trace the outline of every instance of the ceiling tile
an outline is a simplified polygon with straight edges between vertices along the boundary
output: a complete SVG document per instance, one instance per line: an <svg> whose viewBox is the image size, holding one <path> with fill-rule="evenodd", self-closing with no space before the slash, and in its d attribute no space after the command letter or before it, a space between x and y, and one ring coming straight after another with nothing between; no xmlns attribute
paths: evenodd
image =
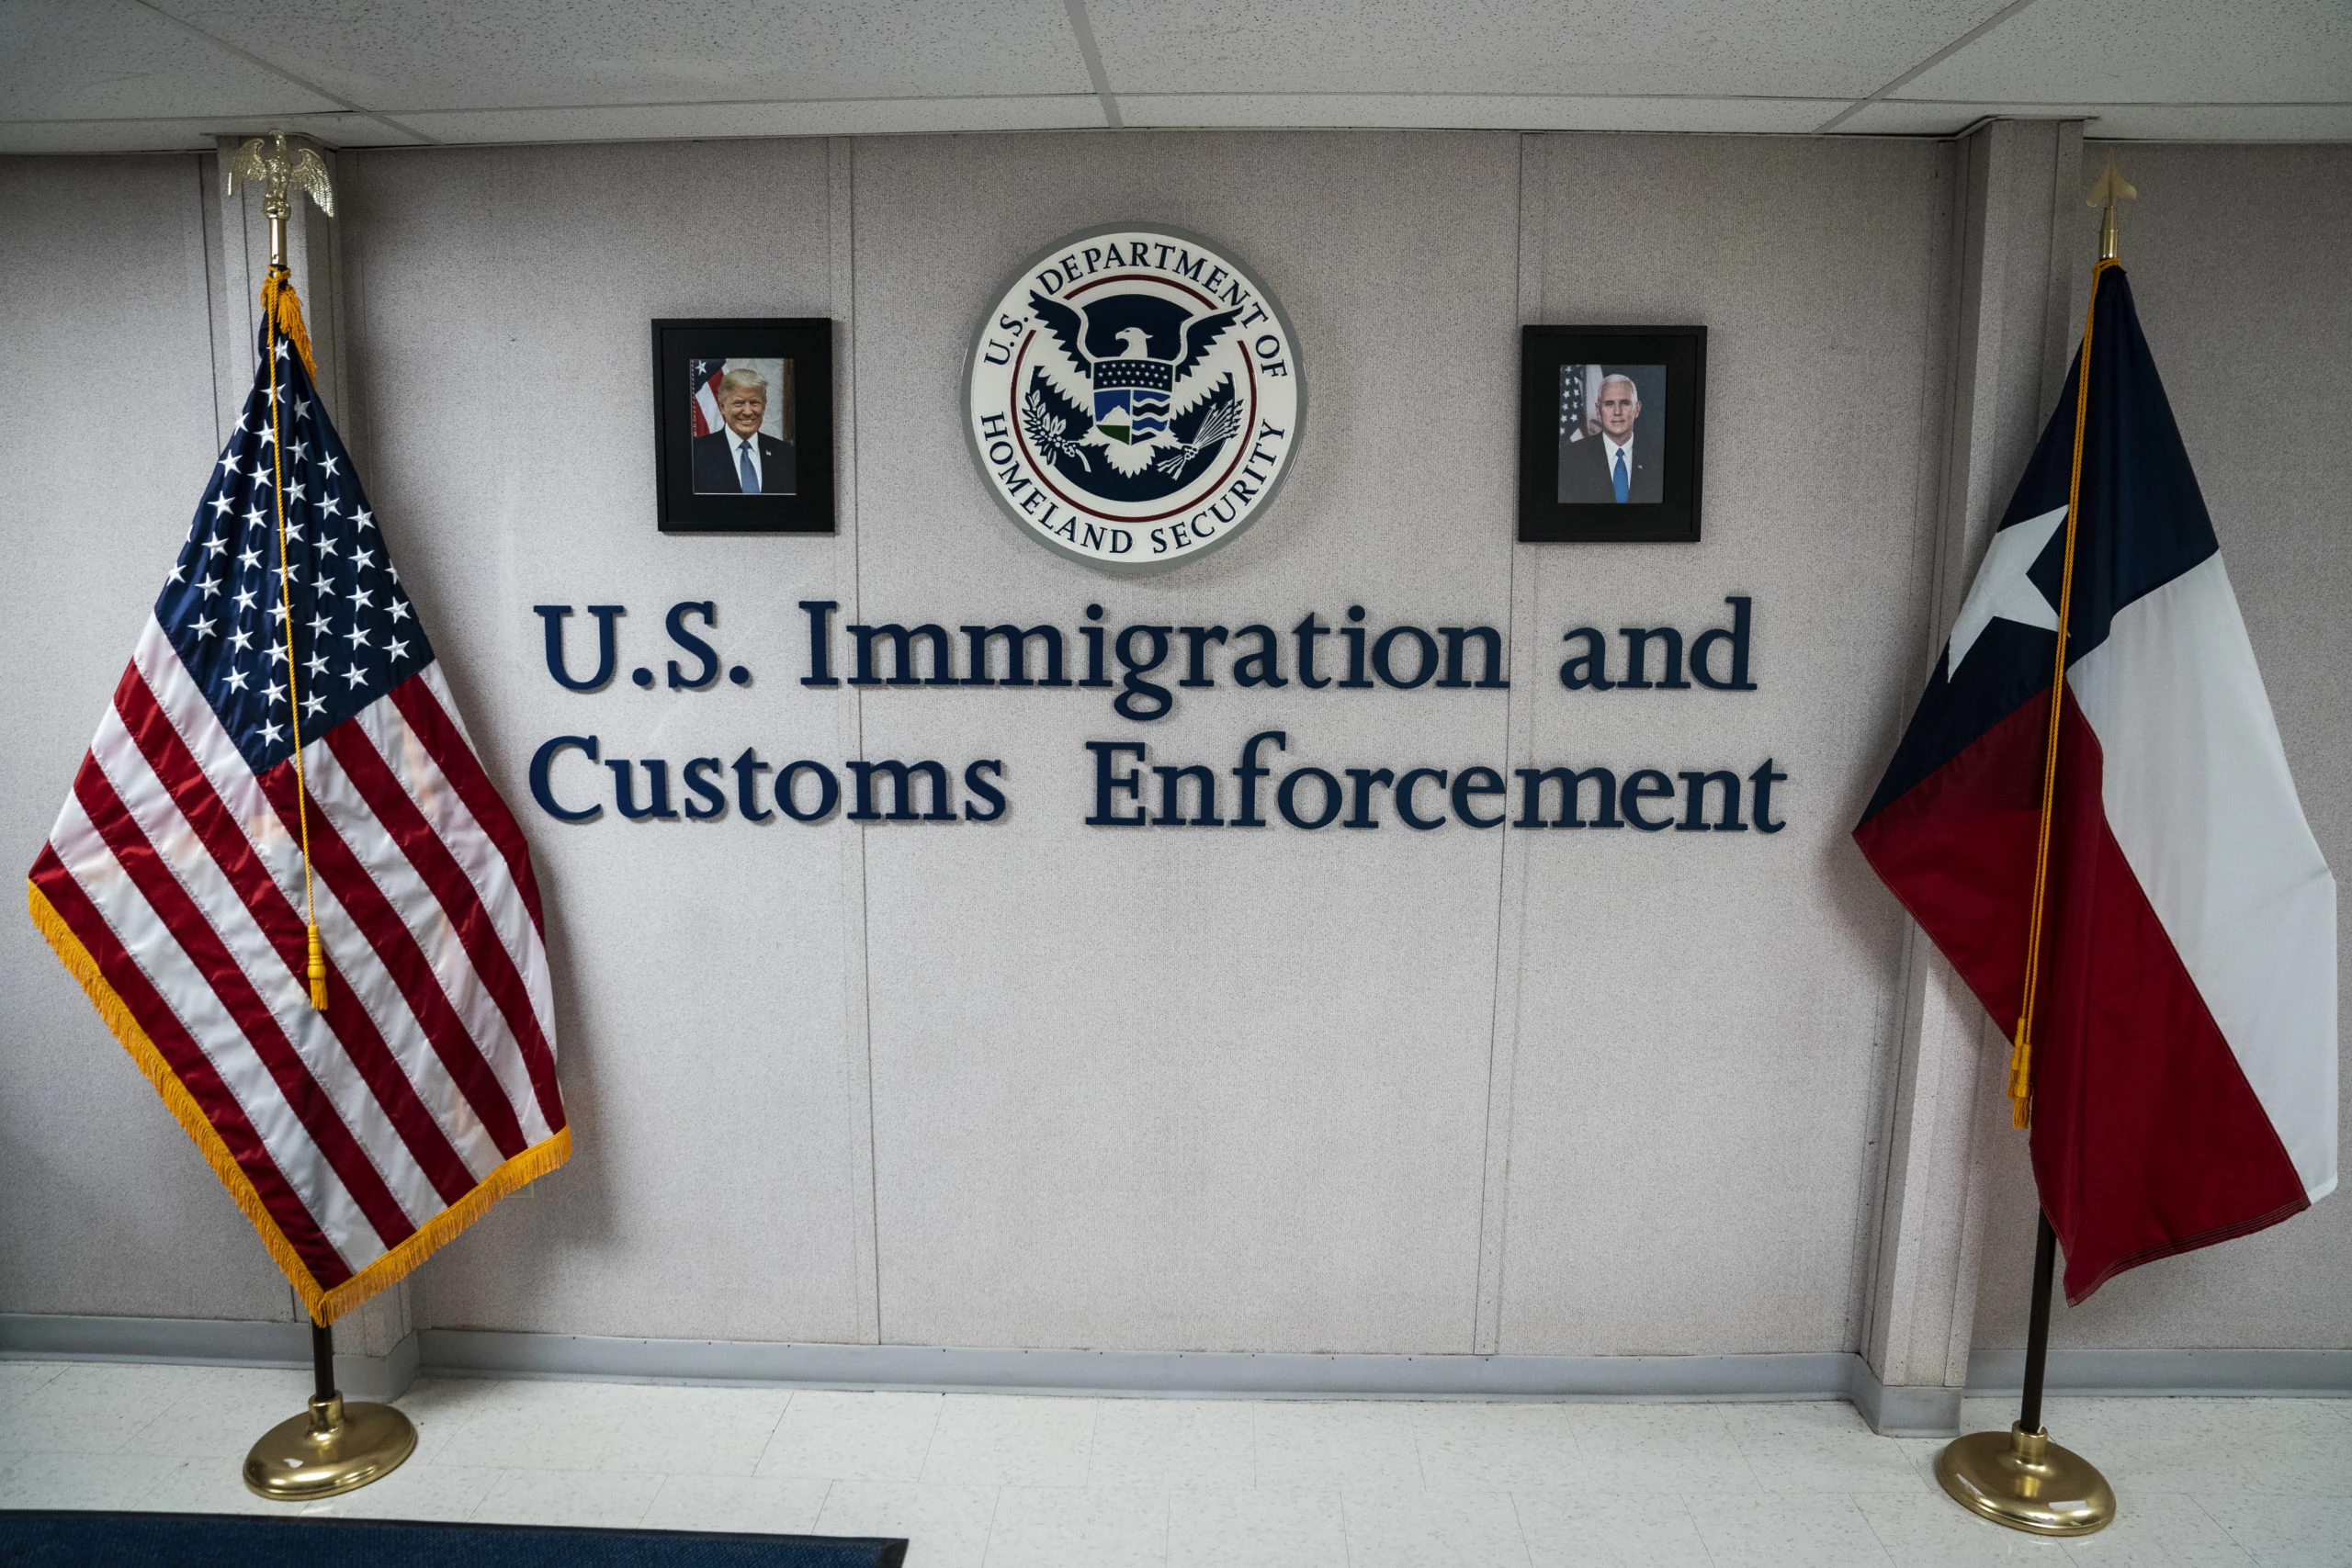
<svg viewBox="0 0 2352 1568"><path fill-rule="evenodd" d="M1091 83L1061 0L802 0L794 4L749 5L732 0L416 0L395 6L370 0L322 0L294 7L277 0L158 0L198 26L367 107L394 111L727 101L1045 95L1091 92Z"/></svg>
<svg viewBox="0 0 2352 1568"><path fill-rule="evenodd" d="M336 109L340 107L123 0L0 0L0 117L7 121L289 114Z"/></svg>
<svg viewBox="0 0 2352 1568"><path fill-rule="evenodd" d="M1951 134L1988 117L2020 118L2086 118L2087 136L2112 140L2273 142L2294 141L2352 141L2352 105L2323 106L2196 105L1962 104L1882 100L1865 107L1838 128L1838 133L1899 135Z"/></svg>
<svg viewBox="0 0 2352 1568"><path fill-rule="evenodd" d="M1087 0L1114 94L1314 92L1822 96L1852 99L1876 90L1999 10L2005 0L1683 0L1671 4L1593 0L1487 0L1445 6L1420 0L1207 0L1174 6L1162 0Z"/></svg>
<svg viewBox="0 0 2352 1568"><path fill-rule="evenodd" d="M432 111L404 115L401 121L437 141L458 143L627 141L1099 128L1105 123L1099 98L1091 94L1049 96L835 100L822 102Z"/></svg>
<svg viewBox="0 0 2352 1568"><path fill-rule="evenodd" d="M1259 94L1119 95L1122 117L1129 126L1241 128L1266 127L1340 127L1678 131L1808 131L1846 107L1847 99L1666 97L1411 94Z"/></svg>
<svg viewBox="0 0 2352 1568"><path fill-rule="evenodd" d="M2015 102L2188 103L2227 101L2274 103L2352 101L2352 6L2339 0L2041 0L1903 87L1909 98Z"/></svg>

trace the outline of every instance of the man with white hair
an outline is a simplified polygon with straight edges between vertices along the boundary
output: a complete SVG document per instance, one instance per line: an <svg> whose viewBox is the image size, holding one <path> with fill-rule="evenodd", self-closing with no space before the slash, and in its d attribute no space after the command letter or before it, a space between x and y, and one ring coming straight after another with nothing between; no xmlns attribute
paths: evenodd
<svg viewBox="0 0 2352 1568"><path fill-rule="evenodd" d="M724 427L691 442L695 493L701 494L794 494L797 476L796 445L762 433L769 394L768 380L755 370L739 366L724 372L716 393Z"/></svg>
<svg viewBox="0 0 2352 1568"><path fill-rule="evenodd" d="M1649 504L1662 502L1662 472L1655 437L1645 431L1637 440L1636 425L1643 411L1639 391L1631 376L1615 372L1603 378L1597 393L1600 433L1561 446L1558 500L1570 504Z"/></svg>

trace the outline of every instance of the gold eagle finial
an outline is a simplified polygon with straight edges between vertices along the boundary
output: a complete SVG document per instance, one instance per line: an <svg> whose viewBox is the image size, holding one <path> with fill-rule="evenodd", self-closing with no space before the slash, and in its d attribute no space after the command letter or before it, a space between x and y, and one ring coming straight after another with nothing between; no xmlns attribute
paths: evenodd
<svg viewBox="0 0 2352 1568"><path fill-rule="evenodd" d="M2137 197L2136 188L2124 180L2111 152L2101 176L2086 198L2086 206L2103 209L2099 239L2100 260L2107 261L2117 260L2117 210L2120 200Z"/></svg>
<svg viewBox="0 0 2352 1568"><path fill-rule="evenodd" d="M332 181L322 159L314 149L305 146L289 148L286 132L278 130L243 141L226 161L226 192L233 197L241 180L262 188L264 211L271 221L272 265L282 265L285 259L285 224L291 216L297 190L306 193L322 213L332 218L335 209Z"/></svg>

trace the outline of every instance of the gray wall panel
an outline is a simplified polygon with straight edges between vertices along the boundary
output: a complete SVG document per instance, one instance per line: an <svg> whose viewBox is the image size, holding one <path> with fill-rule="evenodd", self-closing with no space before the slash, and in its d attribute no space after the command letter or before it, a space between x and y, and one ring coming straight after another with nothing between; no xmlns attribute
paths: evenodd
<svg viewBox="0 0 2352 1568"><path fill-rule="evenodd" d="M1277 766L1449 767L1501 758L1502 692L1237 691L1224 676L1148 726L1117 718L1104 692L873 694L865 707L869 755L1004 756L1015 809L1001 828L870 834L876 1159L884 1338L919 1342L1317 1350L1467 1350L1476 1282L1498 846L1488 834L1377 829L1089 829L1090 739L1142 739L1159 761L1230 768L1246 736L1273 728L1290 736ZM1518 152L1510 136L1224 135L877 141L859 147L860 400L896 417L887 432L867 415L863 594L872 617L1053 619L1074 636L1088 602L1104 604L1110 625L1264 622L1285 634L1311 608L1331 626L1362 603L1373 624L1506 624ZM1014 536L983 492L960 438L958 371L969 329L1008 271L1067 231L1127 218L1204 232L1257 268L1294 321L1307 387L1306 436L1283 494L1241 539L1198 566L1139 582L1105 580Z"/></svg>
<svg viewBox="0 0 2352 1568"><path fill-rule="evenodd" d="M28 870L46 837L191 519L217 448L198 161L191 157L0 160L0 519L6 562L0 651L11 674L0 697L0 727L7 734L0 836L15 866ZM154 1315L285 1317L291 1296L257 1239L15 901L0 939L0 1309Z"/></svg>
<svg viewBox="0 0 2352 1568"><path fill-rule="evenodd" d="M1790 776L1773 796L1781 833L1531 832L1501 1346L1510 1354L1849 1349L1899 916L1847 838L1916 679L1914 540L1923 537L1923 406L1944 370L1932 288L1945 234L1952 152L1943 144L1668 138L1551 138L1542 319L1566 323L1698 321L1710 329L1703 544L1547 547L1531 551L1535 582L1532 757L1544 765L1751 770L1769 756ZM1625 626L1727 625L1727 594L1754 596L1754 692L1568 691L1556 679L1568 626L1600 627L1622 674Z"/></svg>
<svg viewBox="0 0 2352 1568"><path fill-rule="evenodd" d="M566 827L531 805L525 773L534 747L558 733L598 734L606 758L667 758L673 791L684 759L758 745L766 756L837 726L836 702L792 679L790 602L833 592L849 555L848 538L661 537L654 529L649 320L658 315L845 315L831 298L827 148L815 141L496 150L442 156L345 155L355 424L371 496L492 775L524 820L548 897L564 1089L577 1134L571 1166L485 1219L414 1278L419 1323L763 1338L856 1337L838 844L787 824L623 822L611 808L611 775L574 755L555 775L567 795L608 803L602 821ZM563 692L544 670L538 604L622 603L620 675L605 693ZM675 654L661 629L670 604L715 599L719 652L754 669L753 684L699 693L638 690L627 671ZM593 646L582 610L574 668L585 671Z"/></svg>

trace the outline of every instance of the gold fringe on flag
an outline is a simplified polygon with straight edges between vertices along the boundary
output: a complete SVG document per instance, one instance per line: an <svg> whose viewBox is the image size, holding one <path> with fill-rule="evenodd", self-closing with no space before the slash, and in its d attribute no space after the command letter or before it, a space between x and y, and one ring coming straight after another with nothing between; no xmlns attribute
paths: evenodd
<svg viewBox="0 0 2352 1568"><path fill-rule="evenodd" d="M401 1244L332 1290L321 1284L293 1247L209 1118L182 1084L75 934L37 885L28 882L28 903L31 919L65 968L83 987L94 1007L213 1170L317 1322L327 1325L414 1269L440 1247L458 1235L502 1198L565 1164L572 1150L569 1126L500 1165L455 1204L438 1213Z"/></svg>
<svg viewBox="0 0 2352 1568"><path fill-rule="evenodd" d="M502 1198L565 1164L572 1148L569 1126L503 1163L457 1202L432 1218L401 1244L332 1290L322 1285L291 1245L209 1118L182 1084L75 934L37 886L28 882L28 902L31 919L62 964L85 990L93 1006L213 1170L317 1322L327 1325L412 1271L441 1246L459 1234Z"/></svg>

